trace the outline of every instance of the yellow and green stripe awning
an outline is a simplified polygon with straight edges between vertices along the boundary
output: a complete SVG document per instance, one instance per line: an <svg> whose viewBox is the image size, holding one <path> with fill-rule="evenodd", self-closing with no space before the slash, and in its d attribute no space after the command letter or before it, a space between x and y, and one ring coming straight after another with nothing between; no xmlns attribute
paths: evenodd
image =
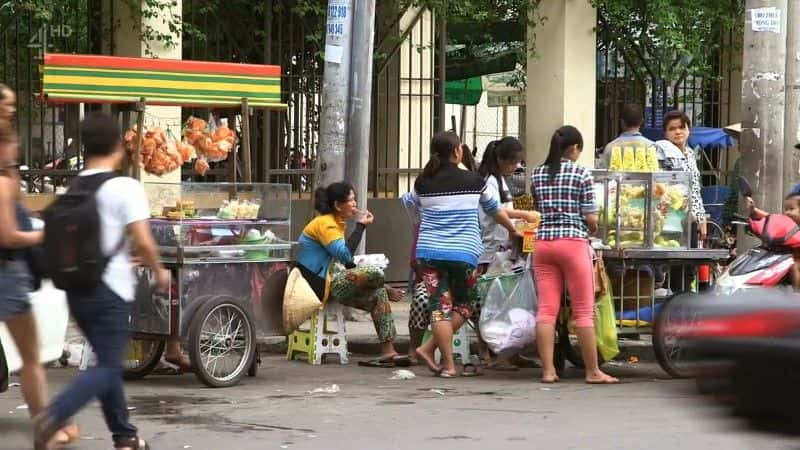
<svg viewBox="0 0 800 450"><path fill-rule="evenodd" d="M124 103L137 102L143 97L148 104L158 105L183 106L233 107L241 104L246 97L250 106L260 108L286 109L286 104L281 103L280 78L281 72L278 66L157 59L61 54L46 54L44 59L42 95L51 103Z"/></svg>

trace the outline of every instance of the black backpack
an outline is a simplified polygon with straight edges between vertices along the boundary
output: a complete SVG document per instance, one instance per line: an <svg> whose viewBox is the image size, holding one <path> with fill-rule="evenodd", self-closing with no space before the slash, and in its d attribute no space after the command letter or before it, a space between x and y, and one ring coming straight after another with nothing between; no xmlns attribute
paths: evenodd
<svg viewBox="0 0 800 450"><path fill-rule="evenodd" d="M47 271L55 286L60 289L70 291L94 289L101 285L104 273L110 259L124 244L125 236L111 255L106 255L102 248L101 220L99 214L96 193L105 182L117 176L114 172L105 172L92 175L75 177L66 193L58 197L55 202L44 211L45 229L44 247L48 265Z"/></svg>

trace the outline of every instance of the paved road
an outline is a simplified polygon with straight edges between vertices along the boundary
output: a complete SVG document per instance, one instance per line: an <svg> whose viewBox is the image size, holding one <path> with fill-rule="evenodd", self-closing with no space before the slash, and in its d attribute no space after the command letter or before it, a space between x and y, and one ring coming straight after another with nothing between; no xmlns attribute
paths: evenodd
<svg viewBox="0 0 800 450"><path fill-rule="evenodd" d="M211 450L286 449L332 450L389 449L516 449L667 450L714 449L737 450L800 449L800 442L749 433L737 423L720 419L691 395L687 382L664 380L659 369L651 365L611 367L612 372L624 378L625 384L599 387L587 386L575 378L547 388L533 381L537 370L488 375L480 378L444 380L431 377L420 368L414 369L418 376L414 380L390 381L391 370L332 365L314 368L300 362L288 363L277 357L269 357L257 379L246 379L239 387L217 391L204 388L191 376L159 376L126 385L134 420L156 450L179 449ZM18 387L0 396L0 449L25 449L28 430L25 411L15 409L22 404ZM78 418L86 436L75 448L91 450L112 448L97 407L90 408ZM49 376L54 389L60 389L75 372L71 369L50 370ZM342 390L334 394L308 394L313 389L336 383Z"/></svg>

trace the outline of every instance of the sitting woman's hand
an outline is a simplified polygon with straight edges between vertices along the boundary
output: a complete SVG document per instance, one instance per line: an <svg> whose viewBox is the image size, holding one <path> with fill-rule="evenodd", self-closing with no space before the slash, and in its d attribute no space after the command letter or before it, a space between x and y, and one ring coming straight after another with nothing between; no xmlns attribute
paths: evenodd
<svg viewBox="0 0 800 450"><path fill-rule="evenodd" d="M358 223L360 223L366 226L371 225L374 221L374 215L369 211L367 210L366 209L358 220Z"/></svg>

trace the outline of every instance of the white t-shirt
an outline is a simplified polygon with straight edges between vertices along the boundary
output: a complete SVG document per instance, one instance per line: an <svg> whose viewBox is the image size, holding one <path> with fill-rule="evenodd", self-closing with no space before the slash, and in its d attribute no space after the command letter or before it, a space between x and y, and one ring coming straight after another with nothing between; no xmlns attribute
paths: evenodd
<svg viewBox="0 0 800 450"><path fill-rule="evenodd" d="M99 215L101 220L102 246L104 253L109 255L118 247L121 239L125 238L125 243L120 250L111 257L103 277L104 283L115 293L128 303L135 300L135 286L136 280L130 257L130 240L126 233L126 229L129 224L149 219L150 213L147 198L141 183L130 177L116 177L104 183L96 193ZM84 170L78 175L87 176L103 172L104 170Z"/></svg>
<svg viewBox="0 0 800 450"><path fill-rule="evenodd" d="M480 219L482 239L484 250L483 254L479 258L478 264L489 264L493 261L495 254L503 248L508 248L510 244L509 233L503 226L496 223L493 217L486 215L481 208L480 213ZM498 185L497 177L491 175L486 178L486 192L506 210L513 210L513 202L511 199L510 191L505 179L501 177L502 186ZM504 198L509 201L504 202Z"/></svg>

